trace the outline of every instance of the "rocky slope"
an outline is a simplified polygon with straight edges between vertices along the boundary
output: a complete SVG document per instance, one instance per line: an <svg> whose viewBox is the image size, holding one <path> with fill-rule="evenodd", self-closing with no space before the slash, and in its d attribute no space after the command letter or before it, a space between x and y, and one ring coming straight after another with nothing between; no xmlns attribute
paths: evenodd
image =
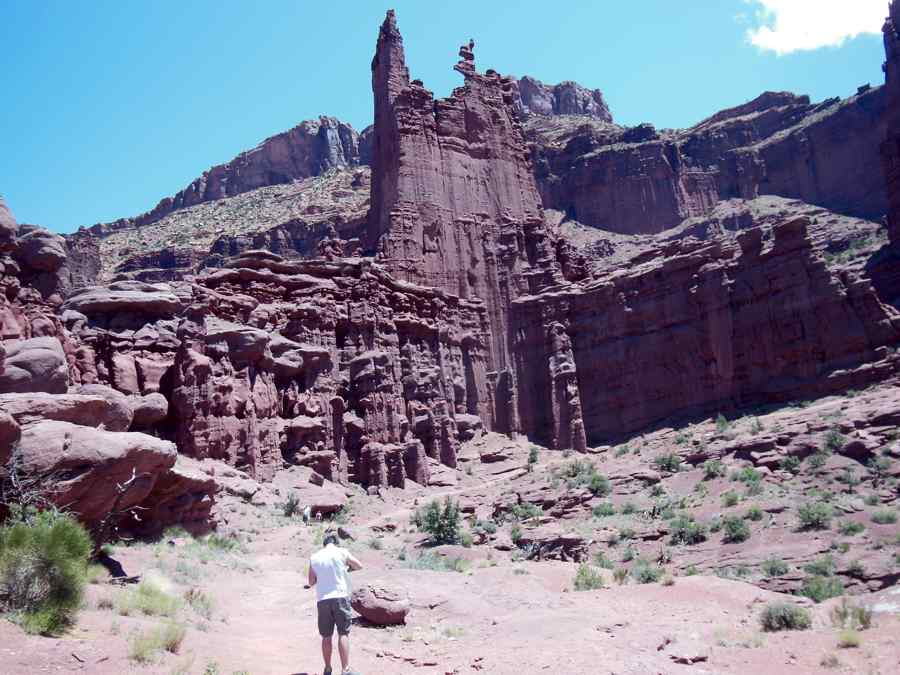
<svg viewBox="0 0 900 675"><path fill-rule="evenodd" d="M831 451L878 490L879 505L897 502L896 482L874 485L895 418L891 393L897 378L900 317L884 280L897 277L885 229L871 219L888 205L869 146L894 123L892 83L844 101L815 105L789 94L768 94L680 132L615 126L600 94L567 83L553 87L476 70L472 44L461 47L456 68L464 82L446 99L437 99L408 73L397 20L390 11L379 31L372 67L375 126L362 137L330 118L298 127L211 171L150 214L65 238L16 222L0 203L0 326L3 342L0 376L0 457L59 487L55 497L95 527L110 510L117 484L136 477L129 500L149 516L121 523L141 535L178 523L197 531L228 519L212 505L217 493L269 501L282 480L325 514L336 512L351 494L425 489L464 482L472 451L498 477L523 465L495 433L525 438L550 450L617 457L611 446L639 438L655 450L611 477L621 496L664 480L647 465L665 453L693 466L708 459L748 462L782 484L791 480L772 467L809 456L821 429L786 404L874 386L840 432L855 439ZM709 435L686 449L666 430L762 406L774 416L763 422L787 430L739 440ZM546 522L526 532L522 549L576 561L595 550ZM550 494L540 488L540 504L557 517L599 505L590 490ZM867 588L894 583L893 572L863 578ZM511 505L492 494L491 515L501 520Z"/></svg>

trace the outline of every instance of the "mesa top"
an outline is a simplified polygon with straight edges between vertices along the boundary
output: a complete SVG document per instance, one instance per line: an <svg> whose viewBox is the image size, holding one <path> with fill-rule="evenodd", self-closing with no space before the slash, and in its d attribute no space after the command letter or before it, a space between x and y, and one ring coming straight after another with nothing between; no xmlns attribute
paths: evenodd
<svg viewBox="0 0 900 675"><path fill-rule="evenodd" d="M349 554L347 550L334 545L330 544L310 557L310 563L316 576L316 586L317 600L319 601L335 598L347 598L350 594L350 585L347 561Z"/></svg>

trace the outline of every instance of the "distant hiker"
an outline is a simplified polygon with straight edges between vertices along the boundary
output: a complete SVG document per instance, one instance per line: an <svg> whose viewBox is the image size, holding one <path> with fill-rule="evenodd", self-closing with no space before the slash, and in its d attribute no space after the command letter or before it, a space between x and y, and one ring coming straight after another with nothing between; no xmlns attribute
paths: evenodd
<svg viewBox="0 0 900 675"><path fill-rule="evenodd" d="M304 525L308 526L310 522L311 516L311 509L310 505L306 505L303 510L302 514L302 518Z"/></svg>
<svg viewBox="0 0 900 675"><path fill-rule="evenodd" d="M343 675L356 675L350 669L350 651L349 635L351 624L350 586L349 571L362 569L361 563L347 550L338 546L338 534L333 531L327 531L323 540L323 548L310 557L308 580L309 586L316 586L318 627L322 640L322 653L325 666L324 675L331 675L332 639L333 632L337 627L339 652Z"/></svg>

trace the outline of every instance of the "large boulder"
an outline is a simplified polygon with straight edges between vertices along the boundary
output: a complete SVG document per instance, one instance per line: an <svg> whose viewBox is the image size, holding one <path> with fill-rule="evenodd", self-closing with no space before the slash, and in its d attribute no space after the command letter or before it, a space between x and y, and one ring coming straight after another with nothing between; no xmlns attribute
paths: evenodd
<svg viewBox="0 0 900 675"><path fill-rule="evenodd" d="M68 379L68 368L65 354L59 340L53 337L38 337L24 340L9 341L4 344L6 354L0 373L0 393L43 392L58 394L66 392Z"/></svg>
<svg viewBox="0 0 900 675"><path fill-rule="evenodd" d="M135 395L131 397L130 402L133 413L132 428L136 430L147 429L160 422L166 418L168 414L168 401L164 395L155 392L142 396Z"/></svg>
<svg viewBox="0 0 900 675"><path fill-rule="evenodd" d="M210 512L214 503L214 497L218 489L217 481L205 471L200 462L179 454L174 465L159 476L150 494L141 504L140 521L134 524L132 528L144 536L157 535L170 525L180 525L193 534L201 534L210 529Z"/></svg>
<svg viewBox="0 0 900 675"><path fill-rule="evenodd" d="M369 584L352 592L351 604L354 610L371 623L382 626L405 624L410 607L410 601L406 596L376 584Z"/></svg>
<svg viewBox="0 0 900 675"><path fill-rule="evenodd" d="M88 526L95 525L107 515L114 506L117 498L117 486L136 476L136 480L118 506L124 509L139 505L151 494L160 476L175 464L177 452L174 444L145 434L106 431L61 421L42 421L23 428L19 445L22 455L21 469L24 475L43 478L51 489L49 496L54 503L77 514L78 518Z"/></svg>
<svg viewBox="0 0 900 675"><path fill-rule="evenodd" d="M6 465L11 455L12 449L19 439L21 432L19 425L13 417L7 413L0 411L0 471L2 471L2 467Z"/></svg>
<svg viewBox="0 0 900 675"><path fill-rule="evenodd" d="M127 431L131 426L133 418L133 412L129 398L120 392L107 386L98 384L87 384L78 388L76 393L80 394L104 398L110 406L111 412L103 427L110 431Z"/></svg>
<svg viewBox="0 0 900 675"><path fill-rule="evenodd" d="M67 254L66 240L61 236L44 229L35 227L23 233L21 231L17 243L15 257L26 266L39 272L56 272L66 262ZM23 229L29 226L22 226Z"/></svg>
<svg viewBox="0 0 900 675"><path fill-rule="evenodd" d="M83 426L96 427L102 426L110 431L121 431L121 412L116 405L103 396L83 394L49 394L41 392L23 393L0 394L0 410L13 418L17 424L22 426L48 420L62 421Z"/></svg>

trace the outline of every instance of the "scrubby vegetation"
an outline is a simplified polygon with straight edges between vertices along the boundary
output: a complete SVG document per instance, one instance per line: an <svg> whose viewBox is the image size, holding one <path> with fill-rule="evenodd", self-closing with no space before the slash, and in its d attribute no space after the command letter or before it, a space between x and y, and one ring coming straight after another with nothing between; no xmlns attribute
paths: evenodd
<svg viewBox="0 0 900 675"><path fill-rule="evenodd" d="M676 545L682 544L687 545L691 545L701 543L707 539L707 528L700 523L697 523L693 518L686 515L681 515L670 521L671 544Z"/></svg>
<svg viewBox="0 0 900 675"><path fill-rule="evenodd" d="M573 585L575 591L585 591L598 589L604 586L603 578L601 573L586 563L582 563L577 570Z"/></svg>
<svg viewBox="0 0 900 675"><path fill-rule="evenodd" d="M723 519L723 527L724 529L723 542L728 543L739 543L745 541L750 538L751 534L750 528L744 520L739 517L733 516L728 516Z"/></svg>
<svg viewBox="0 0 900 675"><path fill-rule="evenodd" d="M412 519L414 525L421 531L428 533L433 544L453 544L458 542L460 537L460 514L458 505L448 496L441 507L439 500L434 500L422 508L416 510Z"/></svg>
<svg viewBox="0 0 900 675"><path fill-rule="evenodd" d="M82 600L92 543L87 531L70 516L51 510L41 512L31 509L14 508L10 522L0 528L0 609L12 613L27 632L48 635L58 634L71 623Z"/></svg>
<svg viewBox="0 0 900 675"><path fill-rule="evenodd" d="M773 632L785 630L802 630L811 627L811 616L807 610L794 604L779 602L767 605L760 616L760 623L764 631Z"/></svg>
<svg viewBox="0 0 900 675"><path fill-rule="evenodd" d="M798 516L800 529L807 530L822 530L829 529L833 511L831 506L822 502L810 502L800 506L798 510Z"/></svg>

